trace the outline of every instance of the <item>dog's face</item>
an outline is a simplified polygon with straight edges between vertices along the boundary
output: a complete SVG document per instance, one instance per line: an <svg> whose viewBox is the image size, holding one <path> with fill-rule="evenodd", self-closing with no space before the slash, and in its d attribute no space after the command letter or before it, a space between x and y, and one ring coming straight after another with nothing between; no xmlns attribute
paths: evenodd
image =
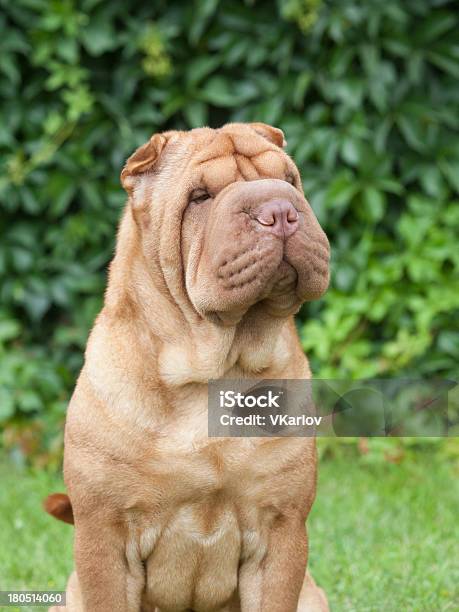
<svg viewBox="0 0 459 612"><path fill-rule="evenodd" d="M200 315L218 323L229 324L239 321L252 305L259 303L270 316L284 317L296 312L303 302L319 298L327 289L329 277L329 247L327 239L303 194L299 173L294 163L282 149L283 135L280 130L263 124L230 124L218 130L205 128L184 132L171 132L155 136L129 159L122 174L122 181L131 198L136 220L141 229L144 255L153 266L159 266L168 283L182 284L192 306ZM174 265L179 268L172 280L171 269Z"/></svg>

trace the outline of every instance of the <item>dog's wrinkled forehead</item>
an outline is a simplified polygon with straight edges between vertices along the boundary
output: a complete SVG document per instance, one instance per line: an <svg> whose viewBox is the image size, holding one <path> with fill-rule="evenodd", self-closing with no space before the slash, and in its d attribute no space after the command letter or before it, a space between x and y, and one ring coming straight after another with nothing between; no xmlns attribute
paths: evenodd
<svg viewBox="0 0 459 612"><path fill-rule="evenodd" d="M153 135L148 142L137 149L128 159L121 173L121 181L136 208L152 198L147 197L153 181L156 189L163 189L170 194L171 185L182 186L182 190L203 187L214 195L231 183L265 178L287 180L301 189L301 183L298 171L294 163L283 150L285 143L283 132L279 129L262 123L228 124L219 129L199 128L187 132L171 131Z"/></svg>
<svg viewBox="0 0 459 612"><path fill-rule="evenodd" d="M233 182L243 180L255 180L265 178L272 178L285 179L292 171L293 163L283 151L281 147L284 143L282 132L272 127L274 137L271 141L271 133L264 134L248 127L230 126L218 130L206 129L195 130L194 139L193 166L200 176L202 183L211 192L217 192Z"/></svg>

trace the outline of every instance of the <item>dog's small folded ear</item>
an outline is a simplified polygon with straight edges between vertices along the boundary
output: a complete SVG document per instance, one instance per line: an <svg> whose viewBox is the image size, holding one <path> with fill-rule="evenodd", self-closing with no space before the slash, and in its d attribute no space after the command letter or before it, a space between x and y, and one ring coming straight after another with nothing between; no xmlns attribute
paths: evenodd
<svg viewBox="0 0 459 612"><path fill-rule="evenodd" d="M121 184L130 196L134 187L135 177L151 170L156 164L167 141L166 135L162 134L154 134L147 143L138 148L128 159L121 173Z"/></svg>
<svg viewBox="0 0 459 612"><path fill-rule="evenodd" d="M249 123L249 126L253 129L260 135L279 147L285 147L287 143L285 139L283 131L280 129L261 122Z"/></svg>

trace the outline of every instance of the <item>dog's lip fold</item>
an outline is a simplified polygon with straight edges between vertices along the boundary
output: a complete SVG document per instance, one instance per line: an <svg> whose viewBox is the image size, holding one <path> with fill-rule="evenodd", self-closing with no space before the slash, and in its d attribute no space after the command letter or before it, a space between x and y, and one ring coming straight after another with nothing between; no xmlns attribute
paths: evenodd
<svg viewBox="0 0 459 612"><path fill-rule="evenodd" d="M213 307L209 309L195 307L200 316L221 327L230 327L236 325L246 314L251 308L257 304L262 303L267 299L289 293L298 297L298 292L299 274L293 263L289 261L284 251L277 265L273 268L272 273L266 281L263 287L258 291L256 296L246 302L243 307L236 308L220 309ZM227 290L232 293L233 289Z"/></svg>

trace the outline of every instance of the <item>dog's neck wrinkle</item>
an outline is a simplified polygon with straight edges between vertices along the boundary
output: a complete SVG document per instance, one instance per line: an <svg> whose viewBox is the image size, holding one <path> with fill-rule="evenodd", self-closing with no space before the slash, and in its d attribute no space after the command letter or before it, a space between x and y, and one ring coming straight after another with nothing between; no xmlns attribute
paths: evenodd
<svg viewBox="0 0 459 612"><path fill-rule="evenodd" d="M113 318L121 318L137 316L143 320L148 329L161 339L168 339L173 341L175 337L188 333L189 325L181 310L173 298L162 273L154 274L153 269L160 269L159 262L157 266L148 265L141 247L141 241L140 230L133 217L129 204L124 213L119 227L116 253L111 263L105 301L106 312ZM165 312L169 313L166 318L161 315ZM126 304L131 304L131 308L127 309Z"/></svg>
<svg viewBox="0 0 459 612"><path fill-rule="evenodd" d="M272 369L276 370L278 355L278 346L289 320L270 317L261 311L261 305L255 304L248 312L238 326L234 344L238 354L237 363L238 367L249 376L259 377L265 370Z"/></svg>
<svg viewBox="0 0 459 612"><path fill-rule="evenodd" d="M183 342L163 346L159 359L159 370L165 384L175 388L192 383L207 383L208 379L256 378L269 371L271 378L282 377L285 348L282 347L281 339L286 321L275 321L274 326L267 326L265 331L249 321L245 321L232 328L224 328L205 322L193 329L192 343Z"/></svg>

